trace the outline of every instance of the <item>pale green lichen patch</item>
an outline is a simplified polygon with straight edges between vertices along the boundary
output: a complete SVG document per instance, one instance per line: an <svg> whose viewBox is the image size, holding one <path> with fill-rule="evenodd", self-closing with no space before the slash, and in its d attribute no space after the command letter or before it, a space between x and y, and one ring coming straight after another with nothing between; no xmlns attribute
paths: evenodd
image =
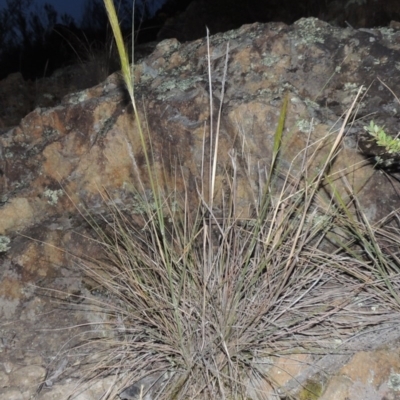
<svg viewBox="0 0 400 400"><path fill-rule="evenodd" d="M314 125L316 125L312 123L312 121L302 119L298 121L297 120L296 125L301 132L305 133L309 133L313 131L314 131Z"/></svg>
<svg viewBox="0 0 400 400"><path fill-rule="evenodd" d="M14 156L13 152L12 152L8 149L6 149L5 152L4 156L6 157L4 158L10 159L8 158L13 158Z"/></svg>
<svg viewBox="0 0 400 400"><path fill-rule="evenodd" d="M180 80L178 79L170 79L161 84L158 88L160 95L156 97L160 100L162 100L169 96L165 95L170 91L178 89L179 91L184 92L189 89L194 87L196 82L201 81L201 77L191 77L193 78Z"/></svg>
<svg viewBox="0 0 400 400"><path fill-rule="evenodd" d="M2 253L7 251L11 248L8 245L10 244L11 240L6 236L0 235L0 253Z"/></svg>
<svg viewBox="0 0 400 400"><path fill-rule="evenodd" d="M381 27L376 29L381 32L382 36L383 34L384 39L391 41L393 39L396 32L395 33L394 29L386 27Z"/></svg>
<svg viewBox="0 0 400 400"><path fill-rule="evenodd" d="M277 63L281 58L281 56L264 53L263 52L262 57L263 57L261 61L264 66L270 67Z"/></svg>
<svg viewBox="0 0 400 400"><path fill-rule="evenodd" d="M52 205L56 205L58 202L59 197L63 195L64 193L62 189L56 190L47 189L44 191L44 195L47 199L48 203Z"/></svg>
<svg viewBox="0 0 400 400"><path fill-rule="evenodd" d="M76 105L81 103L87 100L88 98L88 93L85 89L84 91L77 92L70 95L66 97L66 99L69 104Z"/></svg>
<svg viewBox="0 0 400 400"><path fill-rule="evenodd" d="M55 128L47 126L45 126L42 131L43 137L47 139L51 137L55 137L59 135L59 132Z"/></svg>
<svg viewBox="0 0 400 400"><path fill-rule="evenodd" d="M391 374L389 378L388 385L388 387L394 391L400 391L400 374Z"/></svg>
<svg viewBox="0 0 400 400"><path fill-rule="evenodd" d="M307 380L303 388L299 394L299 400L315 400L319 399L322 394L323 390L323 388L322 384L313 380Z"/></svg>
<svg viewBox="0 0 400 400"><path fill-rule="evenodd" d="M317 18L302 18L295 24L299 27L298 31L301 38L300 43L305 44L324 43L323 32L324 34L324 29L316 25L320 22Z"/></svg>
<svg viewBox="0 0 400 400"><path fill-rule="evenodd" d="M146 215L150 211L154 211L158 208L153 198L152 194L148 194L148 198L143 198L137 194L135 194L137 193L133 194L133 200L131 204L133 213L136 214L142 215Z"/></svg>
<svg viewBox="0 0 400 400"><path fill-rule="evenodd" d="M349 82L344 84L344 89L345 91L349 91L353 93L357 93L359 85L355 83L349 83Z"/></svg>
<svg viewBox="0 0 400 400"><path fill-rule="evenodd" d="M313 109L316 110L320 109L320 106L316 102L311 100L307 98L306 99L305 97L304 102L307 106L308 107Z"/></svg>
<svg viewBox="0 0 400 400"><path fill-rule="evenodd" d="M240 36L238 32L238 30L231 30L229 31L224 32L221 34L221 38L225 41L228 40L232 40L236 39Z"/></svg>

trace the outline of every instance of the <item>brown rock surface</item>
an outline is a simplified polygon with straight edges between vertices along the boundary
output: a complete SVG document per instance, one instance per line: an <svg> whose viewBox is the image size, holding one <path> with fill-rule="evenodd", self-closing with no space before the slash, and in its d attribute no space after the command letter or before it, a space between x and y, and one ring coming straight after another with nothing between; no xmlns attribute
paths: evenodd
<svg viewBox="0 0 400 400"><path fill-rule="evenodd" d="M15 358L12 341L19 340L20 358L27 352L45 348L46 358L68 339L67 331L57 339L56 335L47 334L35 335L30 327L58 325L52 303L37 300L38 296L30 284L49 287L65 292L65 301L72 301L73 293L82 292L81 278L71 265L70 254L96 254L96 249L77 234L88 229L74 206L78 205L96 215L106 210L102 196L104 186L121 207L133 201L132 187L136 181L133 157L145 177L145 161L127 97L117 73L96 86L67 96L55 108L38 108L22 119L18 126L0 136L0 234L11 239L10 249L0 256L0 318L10 324L1 328L5 342L3 354ZM312 142L321 139L335 126L350 105L359 85L369 86L357 111L357 118L348 130L342 151L333 166L337 171L347 167L345 174L355 187L363 210L373 223L399 207L399 183L364 163L364 158L357 150L357 135L369 121L373 112L373 120L394 134L398 131L400 107L392 93L375 78L379 77L396 93L400 93L400 33L386 29L365 31L335 28L316 19L303 19L291 26L280 23L246 25L239 30L213 36L210 40L213 87L214 118L218 110L223 81L226 47L229 41L229 58L221 125L217 191L223 191L225 169L230 165L230 151L234 148L244 167L250 154L252 165L266 166L270 160L273 137L285 93L289 95L289 107L284 135L283 166L296 165L295 156L306 147L310 135ZM207 44L205 39L182 45L174 39L160 43L152 54L135 67L136 96L143 120L148 124L153 145L155 171L166 170L162 187L183 190L183 181L175 176L176 166L186 175L190 195L197 196L195 181L201 167L204 125L209 119ZM246 210L252 200L249 188L258 189L258 169L254 168L238 176L240 205ZM61 314L64 327L77 323L73 316ZM319 153L314 165L317 170L328 150L327 145ZM342 371L338 379L344 382L358 380ZM392 355L386 351L384 356L390 365ZM345 193L342 184L338 179L338 189ZM14 340L11 330L19 332ZM386 374L379 382L388 382ZM307 376L297 379L305 383ZM297 377L298 370L289 372Z"/></svg>
<svg viewBox="0 0 400 400"><path fill-rule="evenodd" d="M400 397L400 349L395 347L389 350L387 349L368 352L359 352L342 368L335 377L331 379L321 400L328 400L332 399L343 400L350 399L354 400L375 399L381 399L394 400Z"/></svg>
<svg viewBox="0 0 400 400"><path fill-rule="evenodd" d="M317 19L303 19L291 27L279 24L245 26L239 30L215 36L212 41L212 69L216 104L220 91L226 45L230 41L229 66L222 119L221 152L221 166L229 159L227 152L233 145L242 148L237 134L244 131L246 144L256 160L267 159L284 92L290 95L286 139L289 143L285 157L288 163L304 147L307 137L305 124L313 119L312 140L324 136L350 104L359 85L372 84L358 112L360 117L372 112L377 113L374 119L377 124L385 125L389 132L395 132L399 107L392 94L375 80L377 76L389 82L394 93L398 84L395 71L398 62L397 37L400 33L375 31L383 37L378 41L373 33L335 29ZM1 137L3 151L1 191L7 199L1 210L0 234L9 234L17 229L23 229L48 217L74 210L60 188L60 182L67 192L84 200L91 209L99 205L98 184L119 191L132 180L130 148L126 144L126 132L130 129L131 117L117 74L113 76L94 88L65 97L61 105L53 109L37 109L21 121L20 125ZM201 159L199 144L202 140L203 124L208 117L206 45L204 41L197 41L181 47L178 42L172 40L161 43L153 54L136 67L137 86L136 97L145 101L148 125L153 138L155 157L174 162L175 147L181 148L180 161L193 175L197 172ZM366 210L375 221L396 205L397 195L389 189L384 193L386 205L370 206ZM354 181L361 187L365 184L376 187L382 184L379 176L371 168L354 170ZM355 147L355 133L362 131L363 121L356 121L348 136L347 156L340 163L347 166L359 156ZM131 148L143 168L138 137L133 128ZM366 190L364 202L369 202ZM12 220L18 214L19 221Z"/></svg>
<svg viewBox="0 0 400 400"><path fill-rule="evenodd" d="M15 73L0 81L0 134L10 128L18 125L21 119L36 108L45 108L54 107L59 104L62 98L67 94L83 90L93 86L104 80L108 74L106 73L107 67L100 59L93 61L66 67L55 71L50 77L38 79L34 82L30 81L25 81L20 73Z"/></svg>

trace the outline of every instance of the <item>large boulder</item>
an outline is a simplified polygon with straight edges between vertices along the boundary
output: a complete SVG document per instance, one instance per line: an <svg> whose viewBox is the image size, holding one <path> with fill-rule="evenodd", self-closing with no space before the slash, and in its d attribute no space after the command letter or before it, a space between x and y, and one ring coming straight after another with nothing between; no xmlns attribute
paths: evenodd
<svg viewBox="0 0 400 400"><path fill-rule="evenodd" d="M364 159L357 149L357 136L372 119L389 133L397 134L399 104L391 91L379 81L386 82L394 93L398 92L399 32L388 29L373 30L369 32L335 28L316 19L302 19L292 26L282 24L250 25L211 38L211 67L215 119L221 96L226 50L229 42L229 57L220 132L219 172L222 180L224 170L230 162L229 150L235 148L238 155L252 154L253 164L270 159L272 141L285 93L290 97L284 140L283 164L288 166L309 140L315 141L325 136L330 130L339 128L343 115L351 104L359 87L363 85L368 88L357 108L355 120L346 134L344 151L336 163L349 168ZM118 74L114 74L101 84L87 90L66 96L56 108L39 108L25 117L17 127L1 136L2 206L0 210L0 234L8 235L55 218L64 218L75 209L66 192L76 203L84 202L91 211L101 206L100 186L123 197L135 174L132 164L133 154L140 170L145 171L145 163L137 129L123 85ZM166 180L176 180L172 169L177 165L193 176L198 176L201 164L204 126L209 120L207 45L204 39L182 46L175 39L159 43L154 53L135 67L136 86L135 93L139 108L147 113L141 117L151 133L155 165L167 169ZM357 165L351 174L357 190L363 188L360 199L372 221L377 221L397 206L397 194L390 184L383 190L378 205L369 188L376 190L386 181L372 166L361 168ZM248 186L258 184L257 171L250 170L251 177L242 175L239 187L243 188L242 196L246 200Z"/></svg>
<svg viewBox="0 0 400 400"><path fill-rule="evenodd" d="M357 144L358 136L372 120L396 136L399 124L400 106L393 93L400 93L400 32L387 28L366 30L340 29L313 18L300 20L291 26L280 23L246 25L239 29L210 37L210 46L214 133L220 102L223 98L220 131L216 187L217 199L223 194L233 149L240 165L238 176L238 199L244 212L249 209L260 186L260 172L268 167L271 157L274 134L285 95L289 98L281 159L281 170L296 169L302 161L298 156L310 143L318 143L331 132L337 132L361 84L366 87L347 130L342 150L335 160L338 190L347 193L340 177L345 176L352 184L361 206L372 224L400 206L398 181L382 173L360 153ZM73 275L69 266L70 254L96 255L96 247L88 244L78 232L84 234L88 229L78 209L96 216L107 210L104 191L122 207L133 204L138 172L148 188L146 163L138 133L138 122L132 117L132 109L120 76L117 72L97 86L65 96L55 108L38 108L22 119L18 126L0 136L0 245L1 255L0 316L3 320L23 318L39 325L44 316L32 317L38 310L37 298L29 284L50 286L72 296L81 290L79 278ZM159 174L162 190L183 190L186 183L189 195L196 198L202 170L204 135L210 120L207 40L202 39L183 45L173 38L160 43L152 54L135 66L135 95L142 123L152 140L152 170ZM322 165L329 149L327 144L319 149L312 168L317 171ZM228 54L227 73L224 77L226 54Z"/></svg>

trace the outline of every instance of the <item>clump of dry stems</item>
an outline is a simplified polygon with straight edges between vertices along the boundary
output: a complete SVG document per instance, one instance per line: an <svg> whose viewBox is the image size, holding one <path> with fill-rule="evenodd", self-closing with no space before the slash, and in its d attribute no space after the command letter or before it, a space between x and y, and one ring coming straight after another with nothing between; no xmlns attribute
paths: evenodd
<svg viewBox="0 0 400 400"><path fill-rule="evenodd" d="M279 167L279 155L285 110L283 106L280 123L276 132L271 164L265 178L266 183L257 197L254 213L246 218L241 217L236 208L237 182L237 164L232 153L232 174L226 177L230 183L230 192L220 203L222 212L216 212L214 193L217 132L209 150L211 157L210 174L201 180L209 188L199 187L197 205L189 204L185 193L181 196L172 188L170 193L162 193L148 162L152 193L151 199L140 189L135 196L141 198L143 212L132 219L130 214L111 205L112 217L106 220L106 229L94 225L107 257L102 260L78 260L86 269L87 273L105 289L109 301L98 301L99 308L109 316L107 323L112 334L93 342L98 356L90 368L90 376L114 374L121 377L121 389L147 376L159 378L152 390L152 398L169 399L246 399L250 377L270 381L268 370L260 361L274 355L292 354L295 350L322 354L338 351L338 344L365 328L388 320L399 311L399 285L398 232L395 227L384 228L399 219L395 212L379 224L371 225L366 218L348 184L348 199L344 200L334 188L330 167L337 154L351 110L347 114L323 167L316 173L311 172L307 149L299 154L301 168L291 168L284 173ZM129 67L123 64L124 75L134 104L133 88ZM145 136L142 132L145 157L150 157L146 149ZM320 195L323 188L330 193L330 197Z"/></svg>

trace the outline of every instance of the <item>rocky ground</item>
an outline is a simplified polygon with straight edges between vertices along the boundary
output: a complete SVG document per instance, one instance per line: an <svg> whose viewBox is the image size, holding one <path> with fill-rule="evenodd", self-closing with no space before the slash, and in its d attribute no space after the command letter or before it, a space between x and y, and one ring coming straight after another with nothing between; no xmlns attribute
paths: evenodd
<svg viewBox="0 0 400 400"><path fill-rule="evenodd" d="M54 80L43 84L50 92L36 93L32 103L32 88L17 74L0 83L1 118L0 155L0 277L0 399L11 400L75 398L89 400L99 399L105 393L117 396L114 377L93 381L88 389L79 385L82 377L80 350L74 348L88 328L102 330L103 315L93 310L90 299L108 300L103 293L97 293L73 262L75 255L96 255L96 249L78 234L88 234L88 228L73 204L83 204L94 213L100 212L103 206L97 188L103 184L124 204L128 198L126 187L132 181L131 160L125 136L130 120L125 96L117 73L95 86L89 89L73 86L71 94L63 85L56 96L52 91L57 85ZM380 77L396 93L400 93L400 31L385 28L368 30L338 29L315 19L304 19L291 26L280 24L255 24L211 38L215 98L219 99L227 40L231 49L221 136L221 161L225 161L237 135L236 127L246 134L246 145L255 159L263 161L271 148L271 140L280 109L284 89L291 92L287 126L296 127L289 144L288 161L292 159L308 140L304 132L310 129L315 140L323 136L348 107L359 84L371 85L360 106L359 116L363 118L374 113L376 122L397 133L399 124L400 107L391 93L375 78ZM282 397L287 390L300 400L400 400L400 340L399 315L394 312L392 321L373 327L351 339L352 350L343 355L338 351L323 357L301 354L267 360L265 369L280 384ZM182 165L193 174L199 163L204 122L208 117L206 42L202 40L182 45L174 39L159 44L154 52L137 66L136 75L139 98L146 98L147 116L154 138L154 149L157 154L168 155L171 148L180 153ZM398 181L386 179L384 174L369 165L351 170L352 180L360 190L360 201L370 221L375 222L400 206ZM364 159L357 147L357 133L363 130L363 120L353 123L345 142L345 149L337 160L339 169ZM266 383L262 390L267 399L279 398ZM247 183L243 179L241 197L244 205L248 200ZM132 148L140 160L140 144L132 142ZM249 383L249 397L254 398L255 384ZM135 397L125 393L119 398L127 399Z"/></svg>

